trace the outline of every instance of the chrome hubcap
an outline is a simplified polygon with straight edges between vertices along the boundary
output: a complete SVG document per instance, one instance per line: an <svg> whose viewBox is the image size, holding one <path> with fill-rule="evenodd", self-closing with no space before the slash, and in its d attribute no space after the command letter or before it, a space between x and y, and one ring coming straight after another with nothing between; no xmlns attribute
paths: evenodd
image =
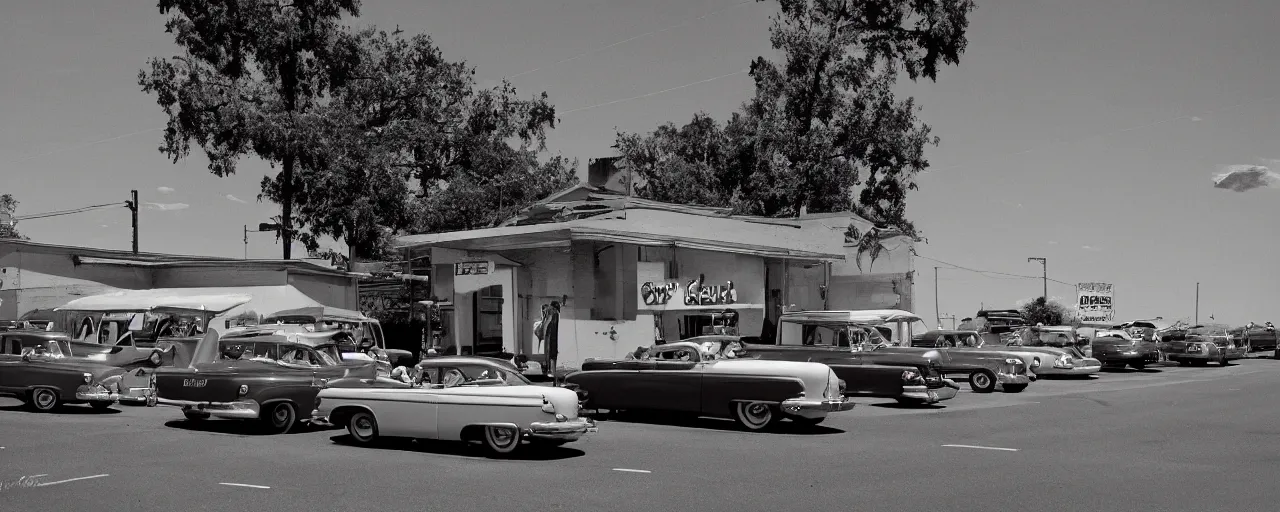
<svg viewBox="0 0 1280 512"><path fill-rule="evenodd" d="M283 424L288 421L290 414L287 406L283 406L283 405L276 408L274 415L275 422L278 424Z"/></svg>
<svg viewBox="0 0 1280 512"><path fill-rule="evenodd" d="M980 374L975 379L975 384L980 387L987 387L990 381L985 374Z"/></svg>
<svg viewBox="0 0 1280 512"><path fill-rule="evenodd" d="M52 394L46 391L42 391L37 393L36 398L36 404L42 408L48 407L52 404L53 400Z"/></svg>
<svg viewBox="0 0 1280 512"><path fill-rule="evenodd" d="M354 427L355 425L356 434L360 437L364 437L366 438L372 436L373 430L372 422L366 417L360 417L355 422Z"/></svg>
<svg viewBox="0 0 1280 512"><path fill-rule="evenodd" d="M505 446L510 444L514 441L515 433L511 429L501 428L493 429L492 436L495 443L501 446Z"/></svg>

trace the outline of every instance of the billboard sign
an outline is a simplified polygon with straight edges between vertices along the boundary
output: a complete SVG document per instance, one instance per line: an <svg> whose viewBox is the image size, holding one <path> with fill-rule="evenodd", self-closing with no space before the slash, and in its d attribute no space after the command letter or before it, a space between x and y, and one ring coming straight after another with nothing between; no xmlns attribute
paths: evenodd
<svg viewBox="0 0 1280 512"><path fill-rule="evenodd" d="M1077 306L1080 321L1085 323L1100 322L1113 322L1115 317L1113 302L1113 285L1108 283L1078 283L1077 288Z"/></svg>

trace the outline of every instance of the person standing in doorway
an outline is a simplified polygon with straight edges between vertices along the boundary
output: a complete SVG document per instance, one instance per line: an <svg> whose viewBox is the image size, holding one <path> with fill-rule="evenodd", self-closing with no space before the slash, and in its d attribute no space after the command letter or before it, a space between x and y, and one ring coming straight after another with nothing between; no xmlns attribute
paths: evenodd
<svg viewBox="0 0 1280 512"><path fill-rule="evenodd" d="M552 301L549 307L545 310L542 325L546 346L546 350L548 365L552 375L553 385L558 385L557 363L558 357L558 330L559 318L561 306L559 301Z"/></svg>

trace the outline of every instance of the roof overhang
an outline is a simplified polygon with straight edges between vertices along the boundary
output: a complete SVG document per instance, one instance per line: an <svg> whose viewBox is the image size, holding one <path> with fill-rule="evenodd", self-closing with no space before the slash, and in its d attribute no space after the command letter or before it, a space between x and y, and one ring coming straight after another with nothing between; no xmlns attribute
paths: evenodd
<svg viewBox="0 0 1280 512"><path fill-rule="evenodd" d="M202 293L188 289L162 289L126 290L74 299L55 311L116 312L130 312L163 310L176 311L196 311L222 313L253 300L253 295L236 293Z"/></svg>
<svg viewBox="0 0 1280 512"><path fill-rule="evenodd" d="M743 254L783 259L820 260L844 260L844 254L811 251L759 244L747 244L716 240L647 233L627 232L596 227L561 223L506 227L468 232L455 232L404 237L396 244L402 249L415 250L435 247L471 251L495 251L563 247L568 247L573 241L590 241L620 243L652 247L671 247Z"/></svg>

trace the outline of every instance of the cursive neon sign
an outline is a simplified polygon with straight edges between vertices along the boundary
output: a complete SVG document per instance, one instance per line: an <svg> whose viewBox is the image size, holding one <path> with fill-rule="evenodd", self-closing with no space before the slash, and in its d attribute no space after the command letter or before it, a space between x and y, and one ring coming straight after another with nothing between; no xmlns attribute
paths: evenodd
<svg viewBox="0 0 1280 512"><path fill-rule="evenodd" d="M678 287L677 283L656 284L652 282L647 282L642 285L640 290L643 303L648 306L665 305L670 301Z"/></svg>
<svg viewBox="0 0 1280 512"><path fill-rule="evenodd" d="M684 300L684 305L710 305L733 304L737 301L736 291L732 281L727 281L725 285L705 285L705 275L700 274L697 279L690 280L686 286Z"/></svg>

